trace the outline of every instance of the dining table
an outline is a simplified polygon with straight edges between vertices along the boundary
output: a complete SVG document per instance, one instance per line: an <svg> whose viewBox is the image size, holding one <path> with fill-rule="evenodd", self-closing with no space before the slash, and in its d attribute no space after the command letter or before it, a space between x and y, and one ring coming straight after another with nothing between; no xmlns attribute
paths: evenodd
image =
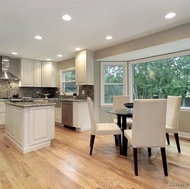
<svg viewBox="0 0 190 189"><path fill-rule="evenodd" d="M121 109L117 109L115 110L111 109L107 109L106 112L108 113L117 115L117 125L120 127L121 131L121 137L120 154L126 156L127 156L127 149L128 141L126 137L124 135L124 130L127 129L127 118L132 118L133 116L133 109L131 108L125 108ZM128 129L130 129L129 127Z"/></svg>

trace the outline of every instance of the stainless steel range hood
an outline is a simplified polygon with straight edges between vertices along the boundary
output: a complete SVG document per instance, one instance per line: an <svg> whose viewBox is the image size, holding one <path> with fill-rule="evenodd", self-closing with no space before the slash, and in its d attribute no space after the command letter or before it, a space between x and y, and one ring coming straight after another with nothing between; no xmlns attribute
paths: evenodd
<svg viewBox="0 0 190 189"><path fill-rule="evenodd" d="M19 80L19 78L14 75L13 74L9 72L10 64L10 58L5 56L2 56L0 62L0 79L11 80Z"/></svg>

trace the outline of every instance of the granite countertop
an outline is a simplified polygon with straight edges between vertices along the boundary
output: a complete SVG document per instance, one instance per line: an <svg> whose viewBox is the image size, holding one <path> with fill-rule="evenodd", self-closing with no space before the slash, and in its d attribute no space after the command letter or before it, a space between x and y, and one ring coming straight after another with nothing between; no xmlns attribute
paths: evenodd
<svg viewBox="0 0 190 189"><path fill-rule="evenodd" d="M86 99L82 99L74 98L61 98L60 101L65 101L78 102L83 102L88 101Z"/></svg>
<svg viewBox="0 0 190 189"><path fill-rule="evenodd" d="M20 107L24 107L22 108L27 107L31 107L46 106L55 106L55 103L51 103L47 101L39 101L25 102L12 102L8 100L5 100L4 102L9 105L17 106Z"/></svg>

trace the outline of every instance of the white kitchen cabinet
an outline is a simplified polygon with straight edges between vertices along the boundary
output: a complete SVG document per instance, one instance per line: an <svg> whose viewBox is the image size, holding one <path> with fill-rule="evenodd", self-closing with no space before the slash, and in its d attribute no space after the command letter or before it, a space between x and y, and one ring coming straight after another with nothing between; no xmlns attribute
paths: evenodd
<svg viewBox="0 0 190 189"><path fill-rule="evenodd" d="M42 62L42 87L58 87L58 64L55 62Z"/></svg>
<svg viewBox="0 0 190 189"><path fill-rule="evenodd" d="M76 76L76 84L79 85L94 85L94 53L92 51L86 50L82 50L84 51L77 52L75 58Z"/></svg>
<svg viewBox="0 0 190 189"><path fill-rule="evenodd" d="M5 104L2 100L0 103L0 128L4 127L5 123Z"/></svg>
<svg viewBox="0 0 190 189"><path fill-rule="evenodd" d="M40 70L42 70L41 65L41 61L34 60L34 81L33 85L36 87L41 87L42 84L40 83L42 83L41 80L42 71Z"/></svg>
<svg viewBox="0 0 190 189"><path fill-rule="evenodd" d="M41 87L41 61L32 60L28 59L21 59L20 62L20 79L21 79L19 84L20 86L33 87Z"/></svg>
<svg viewBox="0 0 190 189"><path fill-rule="evenodd" d="M24 108L6 104L6 112L5 131L5 135L18 149L24 153L39 149L50 145L51 144L51 140L54 138L55 134L55 127L54 123L55 119L54 112L54 106L38 106L24 107Z"/></svg>
<svg viewBox="0 0 190 189"><path fill-rule="evenodd" d="M91 127L90 121L90 117L88 107L87 101L83 101L79 102L73 102L73 127L75 127L77 131L82 131L89 130Z"/></svg>
<svg viewBox="0 0 190 189"><path fill-rule="evenodd" d="M34 75L34 71L33 73L34 67L34 65L33 60L27 59L21 59L20 66L20 86L33 87Z"/></svg>
<svg viewBox="0 0 190 189"><path fill-rule="evenodd" d="M62 121L62 108L60 107L55 107L55 121L56 123L60 123L61 125Z"/></svg>
<svg viewBox="0 0 190 189"><path fill-rule="evenodd" d="M14 139L15 143L19 144L17 145L22 145L22 137L23 121L23 109L15 106L6 106L6 132L10 134L8 135L12 138L10 139Z"/></svg>

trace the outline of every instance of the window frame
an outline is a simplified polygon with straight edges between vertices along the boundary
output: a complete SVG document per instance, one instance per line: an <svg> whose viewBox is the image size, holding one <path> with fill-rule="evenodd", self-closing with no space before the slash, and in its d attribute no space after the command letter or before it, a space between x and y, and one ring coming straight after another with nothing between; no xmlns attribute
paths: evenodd
<svg viewBox="0 0 190 189"><path fill-rule="evenodd" d="M104 94L105 85L104 80L104 66L123 66L123 95L126 95L127 93L127 62L100 62L101 66L100 65L101 72L100 70L101 76L101 80L100 84L101 82L100 90L101 88L100 93L100 106L103 107L112 107L113 105L113 103L105 103Z"/></svg>
<svg viewBox="0 0 190 189"><path fill-rule="evenodd" d="M63 91L62 84L62 83L66 83L62 81L62 74L65 72L69 72L74 70L75 72L75 80L74 80L71 82L75 81L75 85L76 83L76 69L77 68L73 67L71 68L60 70L60 93L65 93L67 95L73 95L73 93L71 92L67 92ZM77 96L79 93L79 86L77 86Z"/></svg>

